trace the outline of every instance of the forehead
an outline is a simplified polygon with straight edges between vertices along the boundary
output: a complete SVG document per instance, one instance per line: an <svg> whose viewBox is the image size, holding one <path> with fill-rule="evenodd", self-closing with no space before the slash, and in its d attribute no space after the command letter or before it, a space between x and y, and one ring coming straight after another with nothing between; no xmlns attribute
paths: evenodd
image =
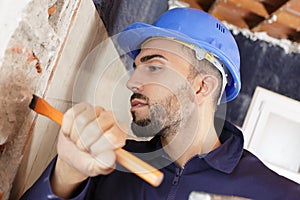
<svg viewBox="0 0 300 200"><path fill-rule="evenodd" d="M152 39L145 41L141 46L141 50L140 54L146 54L152 52L156 52L162 54L170 55L175 56L190 62L191 60L191 54L192 50L190 48L190 52L187 51L182 44L170 39Z"/></svg>

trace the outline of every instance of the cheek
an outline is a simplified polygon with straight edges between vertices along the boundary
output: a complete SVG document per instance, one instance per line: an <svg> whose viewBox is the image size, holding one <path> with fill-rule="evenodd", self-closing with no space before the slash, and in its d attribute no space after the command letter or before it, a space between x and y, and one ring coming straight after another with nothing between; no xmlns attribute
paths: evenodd
<svg viewBox="0 0 300 200"><path fill-rule="evenodd" d="M144 92L143 94L147 96L150 100L150 104L163 102L168 98L172 97L177 100L179 104L184 104L193 102L194 96L191 89L187 83L182 84L178 84L178 82L174 82L170 86L158 84L150 84L144 87Z"/></svg>
<svg viewBox="0 0 300 200"><path fill-rule="evenodd" d="M178 71L174 69L169 69L167 74L165 75L163 81L162 79L161 84L166 88L167 88L174 93L179 89L177 88L181 88L182 86L187 84L187 76L184 72L182 69L182 71Z"/></svg>
<svg viewBox="0 0 300 200"><path fill-rule="evenodd" d="M160 79L157 79L154 81L145 85L144 86L144 91L148 93L148 97L150 98L152 97L156 97L160 99L171 95L175 95L179 92L177 91L184 86L189 85L186 79L183 77L179 75L174 76L168 75L167 75Z"/></svg>
<svg viewBox="0 0 300 200"><path fill-rule="evenodd" d="M144 90L143 94L149 98L150 102L158 102L167 97L173 94L171 89L167 86L162 84L154 83L156 84L149 84L144 86Z"/></svg>

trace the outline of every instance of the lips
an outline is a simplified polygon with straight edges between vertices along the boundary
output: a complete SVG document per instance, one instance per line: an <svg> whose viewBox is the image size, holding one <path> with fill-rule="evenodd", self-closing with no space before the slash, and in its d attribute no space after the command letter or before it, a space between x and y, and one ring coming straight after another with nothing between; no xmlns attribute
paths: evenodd
<svg viewBox="0 0 300 200"><path fill-rule="evenodd" d="M147 102L143 100L139 99L135 99L131 100L131 111L141 108L146 107L144 106L148 106Z"/></svg>

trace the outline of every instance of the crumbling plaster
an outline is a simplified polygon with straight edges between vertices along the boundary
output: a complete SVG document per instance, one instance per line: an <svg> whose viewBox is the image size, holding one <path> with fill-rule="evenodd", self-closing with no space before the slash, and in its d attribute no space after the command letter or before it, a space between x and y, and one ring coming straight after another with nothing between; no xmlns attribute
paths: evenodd
<svg viewBox="0 0 300 200"><path fill-rule="evenodd" d="M44 95L55 69L55 62L64 44L65 39L67 35L69 26L75 13L80 1L58 0L34 0L21 2L14 0L1 4L1 10L5 9L2 5L6 5L8 9L16 5L15 18L12 16L5 18L8 21L1 21L1 30L7 30L7 34L3 36L3 45L1 45L0 86L0 143L1 147L0 162L0 192L4 192L3 199L7 199L17 170L23 154L35 116L28 108L32 93L35 93L42 96ZM53 9L49 13L49 8Z"/></svg>

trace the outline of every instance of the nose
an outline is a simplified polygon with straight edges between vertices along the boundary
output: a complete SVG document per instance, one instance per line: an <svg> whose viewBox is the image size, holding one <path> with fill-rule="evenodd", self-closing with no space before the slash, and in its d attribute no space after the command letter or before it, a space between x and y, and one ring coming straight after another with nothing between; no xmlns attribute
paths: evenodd
<svg viewBox="0 0 300 200"><path fill-rule="evenodd" d="M141 78L138 74L138 69L136 69L132 74L132 75L129 80L128 80L126 85L128 89L129 89L133 92L135 93L140 92L142 92L143 88L143 84Z"/></svg>

